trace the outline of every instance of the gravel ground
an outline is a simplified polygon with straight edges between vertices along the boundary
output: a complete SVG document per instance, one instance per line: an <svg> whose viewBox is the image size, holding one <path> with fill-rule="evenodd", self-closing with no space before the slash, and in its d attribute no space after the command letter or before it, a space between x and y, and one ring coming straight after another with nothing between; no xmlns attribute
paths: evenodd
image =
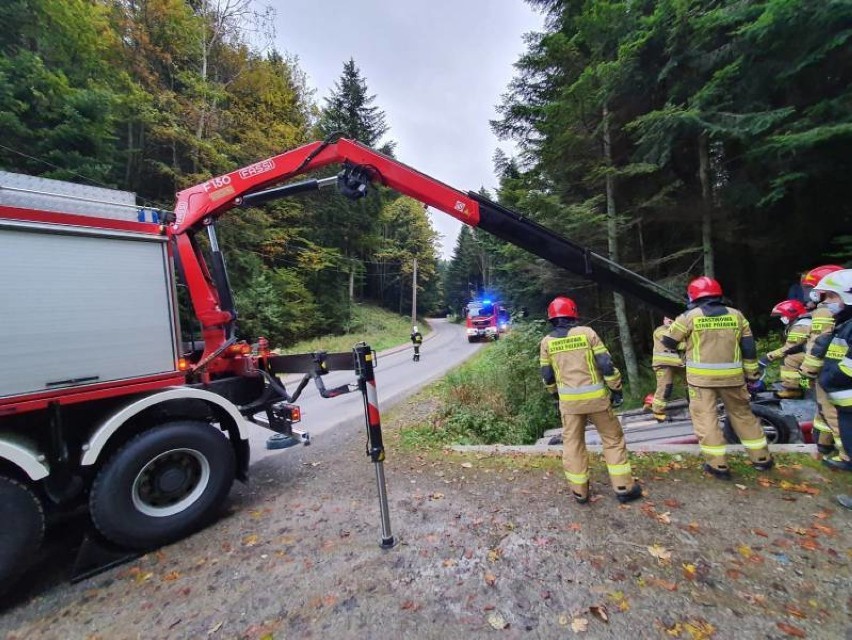
<svg viewBox="0 0 852 640"><path fill-rule="evenodd" d="M852 490L849 476L825 470L807 456L787 457L774 471L759 476L739 463L733 483L705 478L696 459L656 455L634 456L635 470L647 489L644 501L620 506L609 492L602 463L595 457L592 504L574 505L561 474L561 460L553 455L511 456L400 450L399 426L428 417L430 406L412 399L386 419L388 459L385 465L393 531L399 544L382 551L374 469L364 454L363 426L355 423L305 448L292 449L254 465L251 485L236 486L223 519L195 536L72 586L60 579L70 568L67 550L19 589L0 617L0 637L10 639L131 638L564 638L576 635L592 638L852 638L850 611L851 514L833 503L834 493Z"/></svg>

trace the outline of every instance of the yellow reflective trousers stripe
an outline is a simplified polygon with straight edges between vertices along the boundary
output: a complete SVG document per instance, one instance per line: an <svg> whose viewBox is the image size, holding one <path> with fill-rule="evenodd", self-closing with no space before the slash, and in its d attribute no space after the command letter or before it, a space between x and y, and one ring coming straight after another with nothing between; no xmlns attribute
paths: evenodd
<svg viewBox="0 0 852 640"><path fill-rule="evenodd" d="M753 450L768 448L768 443L765 437L760 438L752 440L741 440L741 443L745 448Z"/></svg>
<svg viewBox="0 0 852 640"><path fill-rule="evenodd" d="M619 464L613 465L607 464L607 468L610 475L620 476L621 475L632 475L632 469L630 463L625 463L623 464Z"/></svg>
<svg viewBox="0 0 852 640"><path fill-rule="evenodd" d="M703 453L713 456L725 456L726 452L726 445L705 445L701 444L700 448Z"/></svg>
<svg viewBox="0 0 852 640"><path fill-rule="evenodd" d="M585 484L589 481L589 474L575 474L565 471L565 476L569 483L574 484L580 485Z"/></svg>

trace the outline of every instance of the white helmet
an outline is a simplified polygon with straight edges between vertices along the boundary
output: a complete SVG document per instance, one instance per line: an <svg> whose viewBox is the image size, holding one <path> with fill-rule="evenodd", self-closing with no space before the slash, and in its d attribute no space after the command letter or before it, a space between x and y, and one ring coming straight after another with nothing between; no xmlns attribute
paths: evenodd
<svg viewBox="0 0 852 640"><path fill-rule="evenodd" d="M845 305L852 305L852 269L845 269L828 274L822 278L814 288L814 291L831 292L836 293L841 299Z"/></svg>
<svg viewBox="0 0 852 640"><path fill-rule="evenodd" d="M418 332L418 328L415 324L412 329L413 334Z"/></svg>

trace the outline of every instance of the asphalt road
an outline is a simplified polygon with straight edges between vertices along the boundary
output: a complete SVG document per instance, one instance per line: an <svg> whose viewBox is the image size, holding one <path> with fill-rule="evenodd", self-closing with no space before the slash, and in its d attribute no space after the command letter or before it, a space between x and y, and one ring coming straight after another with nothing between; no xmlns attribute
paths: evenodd
<svg viewBox="0 0 852 640"><path fill-rule="evenodd" d="M417 391L429 383L438 379L473 355L483 345L479 343L470 344L467 340L464 326L451 323L444 319L429 319L431 330L424 338L419 363L412 360L413 351L409 344L378 353L375 375L380 410L386 409ZM365 419L362 395L357 390L349 394L330 399L321 398L312 382L297 401L302 411L302 421L295 427L308 432L313 441L333 435L334 430L354 421ZM284 455L292 449L270 450L265 449L266 441L272 432L255 425L250 425L251 431L250 440L252 461L256 462L269 456ZM355 381L354 372L332 372L322 378L327 389ZM285 380L288 391L294 391L298 378L289 377Z"/></svg>

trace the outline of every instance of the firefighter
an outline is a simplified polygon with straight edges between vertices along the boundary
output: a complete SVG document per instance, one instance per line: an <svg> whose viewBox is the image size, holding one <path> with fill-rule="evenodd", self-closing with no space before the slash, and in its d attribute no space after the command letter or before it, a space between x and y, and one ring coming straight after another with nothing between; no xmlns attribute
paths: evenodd
<svg viewBox="0 0 852 640"><path fill-rule="evenodd" d="M723 402L734 429L756 469L763 471L769 470L774 465L765 435L750 408L750 397L745 380L756 381L759 377L755 342L748 322L741 312L722 303L722 287L716 280L705 275L691 281L687 288L689 309L674 320L662 341L670 349L675 350L680 342L685 342L686 370L689 398L689 409L695 431L706 460L704 466L705 471L720 479L731 479L731 473L726 461L726 447L724 437L718 424L717 397Z"/></svg>
<svg viewBox="0 0 852 640"><path fill-rule="evenodd" d="M812 320L804 304L798 300L790 299L778 303L772 308L771 317L778 317L785 327L785 344L779 348L767 353L761 364L783 359L780 369L780 374L782 390L774 392L776 396L783 399L803 397L802 378L799 370L805 355L805 349L811 330Z"/></svg>
<svg viewBox="0 0 852 640"><path fill-rule="evenodd" d="M420 359L420 347L423 341L423 336L419 331L416 325L412 327L412 331L410 335L410 338L413 345L413 361L418 362Z"/></svg>
<svg viewBox="0 0 852 640"><path fill-rule="evenodd" d="M852 471L852 464L847 453L852 447L852 321L852 268L834 272L823 278L813 290L824 294L824 305L833 315L836 324L832 332L818 336L802 364L802 374L811 377L818 376L817 397L820 414L832 430L837 450L836 455L823 457L823 463L830 467L843 470Z"/></svg>
<svg viewBox="0 0 852 640"><path fill-rule="evenodd" d="M589 479L588 458L585 440L585 427L588 420L596 426L602 440L604 456L613 489L619 502L625 503L642 497L642 488L633 478L622 428L612 409L623 402L621 374L614 365L607 349L593 329L579 324L577 308L573 300L566 297L556 297L547 308L548 318L555 329L540 342L540 357L541 375L547 390L557 399L563 427L563 466L575 500L581 504L589 502Z"/></svg>
<svg viewBox="0 0 852 640"><path fill-rule="evenodd" d="M806 358L811 351L816 340L820 335L829 334L833 331L835 323L834 315L821 303L822 293L818 291L814 291L814 287L827 275L843 269L837 265L822 265L812 269L804 274L801 279L801 283L804 294L807 298L807 306L811 311L812 323L805 350ZM820 386L818 380L813 380L817 404L817 409L813 421L813 427L816 434L817 450L824 455L829 455L835 452L835 442L834 433L829 423L829 418L834 421L834 409L826 400L824 391ZM822 407L826 407L831 415L828 419L823 413ZM806 376L804 380L810 379Z"/></svg>
<svg viewBox="0 0 852 640"><path fill-rule="evenodd" d="M653 344L652 367L655 373L656 381L656 389L650 407L654 418L660 423L666 420L666 407L672 393L675 373L682 371L684 366L682 353L683 345L681 344L677 350L669 349L662 341L662 337L668 334L669 328L672 322L671 318L665 317L662 324L653 331Z"/></svg>

